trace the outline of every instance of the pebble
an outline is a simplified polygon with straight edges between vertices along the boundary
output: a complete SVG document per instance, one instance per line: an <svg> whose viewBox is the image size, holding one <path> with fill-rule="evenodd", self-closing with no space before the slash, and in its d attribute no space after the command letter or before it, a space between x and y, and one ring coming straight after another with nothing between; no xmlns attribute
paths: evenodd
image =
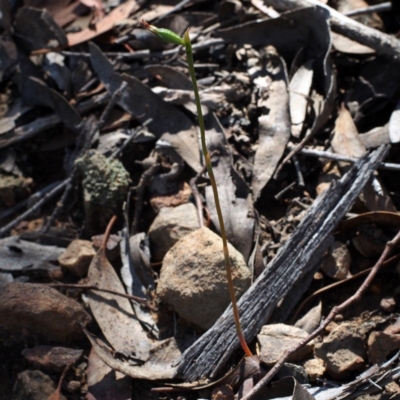
<svg viewBox="0 0 400 400"><path fill-rule="evenodd" d="M154 220L149 229L149 236L151 244L152 259L156 261L161 261L174 244L180 239L199 228L198 216L196 207L191 202L174 207L166 207L162 208Z"/></svg>
<svg viewBox="0 0 400 400"><path fill-rule="evenodd" d="M335 379L344 379L348 377L352 371L357 371L364 367L367 355L365 348L365 334L361 333L356 324L352 323L343 323L332 329L328 336L324 338L323 342L316 345L314 354L325 362L327 372Z"/></svg>
<svg viewBox="0 0 400 400"><path fill-rule="evenodd" d="M312 358L314 359L307 360L303 365L306 371L311 382L316 382L318 378L322 378L326 370L324 361L322 359L318 358Z"/></svg>
<svg viewBox="0 0 400 400"><path fill-rule="evenodd" d="M391 313L395 310L396 306L396 302L394 298L392 297L386 297L382 299L380 303L380 307L382 310L383 311L387 313Z"/></svg>
<svg viewBox="0 0 400 400"><path fill-rule="evenodd" d="M168 252L164 257L157 289L157 294L163 302L172 306L181 317L205 330L211 327L224 311L230 303L230 298L227 285L222 244L222 239L216 234L206 227L202 227L179 240ZM230 254L235 292L238 299L250 285L250 272L242 256L232 245L228 244Z"/></svg>
<svg viewBox="0 0 400 400"><path fill-rule="evenodd" d="M13 389L13 393L12 400L45 400L49 398L56 390L56 386L49 376L40 371L36 370L28 370L21 372L18 376ZM67 400L62 394L59 400Z"/></svg>
<svg viewBox="0 0 400 400"><path fill-rule="evenodd" d="M388 332L382 332L374 331L369 335L368 342L368 357L371 364L378 364L382 363L386 361L390 353L396 350L400 350L400 334L395 334Z"/></svg>
<svg viewBox="0 0 400 400"><path fill-rule="evenodd" d="M348 277L349 273L349 269L351 265L351 255L349 250L347 246L343 243L339 241L335 241L330 248L328 254L324 257L322 265L322 269L325 274L330 277L336 280L342 280Z"/></svg>
<svg viewBox="0 0 400 400"><path fill-rule="evenodd" d="M92 242L86 240L82 240L76 239L71 242L64 252L58 259L61 266L76 276L82 278L86 276L91 262L96 253L93 247Z"/></svg>
<svg viewBox="0 0 400 400"><path fill-rule="evenodd" d="M286 351L290 349L308 336L307 332L299 328L293 326L282 324L272 324L263 326L257 338L260 345L260 352L259 357L262 362L268 366L274 365L283 355ZM291 362L298 362L304 360L305 357L312 352L315 343L312 341L307 344L289 356L288 361Z"/></svg>
<svg viewBox="0 0 400 400"><path fill-rule="evenodd" d="M15 283L0 284L0 317L2 329L14 333L18 333L25 331L49 341L53 341L61 343L65 343L75 340L83 339L85 336L78 322L80 322L85 325L89 323L90 317L79 303L74 300L63 295L55 289L45 285L37 284L13 282Z"/></svg>

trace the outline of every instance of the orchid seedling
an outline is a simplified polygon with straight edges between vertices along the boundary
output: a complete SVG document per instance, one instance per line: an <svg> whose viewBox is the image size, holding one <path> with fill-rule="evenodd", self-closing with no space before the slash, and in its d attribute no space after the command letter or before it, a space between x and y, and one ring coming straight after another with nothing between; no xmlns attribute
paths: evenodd
<svg viewBox="0 0 400 400"><path fill-rule="evenodd" d="M207 170L211 184L222 237L225 266L230 297L232 305L234 319L237 335L242 348L247 356L253 356L249 348L243 334L240 321L234 290L232 275L232 270L229 253L225 227L220 204L217 186L213 171L210 154L207 148L206 142L204 120L201 107L200 99L194 67L192 48L188 29L182 37L170 30L153 26L142 20L141 24L143 28L153 33L164 42L185 46L188 66L193 86L193 91L195 96L195 100L201 137L201 144Z"/></svg>

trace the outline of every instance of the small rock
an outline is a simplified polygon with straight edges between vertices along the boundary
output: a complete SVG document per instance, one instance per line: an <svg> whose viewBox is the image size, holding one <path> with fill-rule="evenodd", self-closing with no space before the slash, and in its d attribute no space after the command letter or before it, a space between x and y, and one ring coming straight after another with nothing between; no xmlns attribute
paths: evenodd
<svg viewBox="0 0 400 400"><path fill-rule="evenodd" d="M60 265L80 278L87 276L88 269L92 259L96 254L91 242L86 240L80 240L76 239L78 240L73 240L64 252L58 259Z"/></svg>
<svg viewBox="0 0 400 400"><path fill-rule="evenodd" d="M308 336L307 332L299 328L283 324L264 325L257 337L260 344L260 353L259 357L262 362L269 366L273 365L282 357L285 352L297 344L302 340ZM297 362L301 361L313 350L314 342L311 341L297 351L291 354L288 359L289 362Z"/></svg>
<svg viewBox="0 0 400 400"><path fill-rule="evenodd" d="M308 375L311 382L315 382L317 379L322 378L326 370L325 365L323 360L318 358L314 358L314 359L307 360L303 365Z"/></svg>
<svg viewBox="0 0 400 400"><path fill-rule="evenodd" d="M70 393L76 393L80 390L81 386L81 384L80 382L75 380L70 380L66 386L66 390Z"/></svg>
<svg viewBox="0 0 400 400"><path fill-rule="evenodd" d="M294 326L303 330L310 334L311 333L316 329L317 329L320 324L322 317L322 302L320 301L317 306L314 307L309 310L303 317L296 321L295 325Z"/></svg>
<svg viewBox="0 0 400 400"><path fill-rule="evenodd" d="M386 361L388 356L392 351L400 349L400 334L393 334L389 332L379 332L375 331L370 334L368 340L368 354L369 360L371 364L378 364L382 363Z"/></svg>
<svg viewBox="0 0 400 400"><path fill-rule="evenodd" d="M33 348L23 350L22 355L36 368L50 372L62 373L66 366L77 361L82 356L83 350L77 350L63 347L47 346L38 346Z"/></svg>
<svg viewBox="0 0 400 400"><path fill-rule="evenodd" d="M387 298L383 298L380 303L380 307L384 312L391 313L395 310L396 306L396 302L394 298L392 297L385 297Z"/></svg>
<svg viewBox="0 0 400 400"><path fill-rule="evenodd" d="M205 330L211 327L230 303L230 299L227 285L222 246L222 239L208 228L202 227L179 240L168 252L164 258L157 289L157 293L161 300L167 304L172 305L177 313L183 318L197 325ZM236 296L240 297L250 285L250 272L242 256L232 245L228 244L232 267L233 278Z"/></svg>
<svg viewBox="0 0 400 400"><path fill-rule="evenodd" d="M394 399L399 398L400 392L400 387L395 381L391 382L385 386L385 391L392 396L389 397L392 399ZM397 397L394 397L395 396Z"/></svg>
<svg viewBox="0 0 400 400"><path fill-rule="evenodd" d="M56 391L56 386L49 376L45 374L40 371L35 370L33 371L28 370L20 373L18 376L14 386L12 400L46 400ZM62 394L59 399L66 400L66 399Z"/></svg>
<svg viewBox="0 0 400 400"><path fill-rule="evenodd" d="M298 383L303 384L307 384L309 383L309 379L306 371L305 368L299 365L288 363L284 363L284 364L281 369L277 372L276 378L280 380L286 377L293 377Z"/></svg>
<svg viewBox="0 0 400 400"><path fill-rule="evenodd" d="M335 241L330 248L328 254L324 257L322 265L322 269L325 274L330 277L337 280L342 280L348 277L349 273L349 269L351 264L351 255L349 250L345 244L339 241Z"/></svg>
<svg viewBox="0 0 400 400"><path fill-rule="evenodd" d="M0 318L2 329L18 333L25 330L51 341L61 342L62 343L81 339L85 337L78 322L82 322L85 326L91 319L90 317L78 302L65 296L53 288L44 285L27 283L21 283L15 282L7 284L1 284L0 289Z"/></svg>
<svg viewBox="0 0 400 400"><path fill-rule="evenodd" d="M32 184L32 178L25 179L24 177L0 173L0 208L9 208L15 205L19 201L25 198L29 195Z"/></svg>
<svg viewBox="0 0 400 400"><path fill-rule="evenodd" d="M343 379L349 376L350 372L361 369L365 365L366 353L364 345L365 339L365 335L358 330L356 324L350 323L342 323L332 330L328 337L324 338L323 343L320 343L315 346L315 355L320 358L325 362L327 371L334 379Z"/></svg>
<svg viewBox="0 0 400 400"><path fill-rule="evenodd" d="M162 208L150 227L149 232L149 237L151 242L152 258L156 261L162 260L170 248L180 239L199 228L198 216L196 207L191 203L186 203L173 208L169 207Z"/></svg>
<svg viewBox="0 0 400 400"><path fill-rule="evenodd" d="M211 397L212 400L232 400L235 398L233 390L231 386L227 385L219 385L212 390Z"/></svg>

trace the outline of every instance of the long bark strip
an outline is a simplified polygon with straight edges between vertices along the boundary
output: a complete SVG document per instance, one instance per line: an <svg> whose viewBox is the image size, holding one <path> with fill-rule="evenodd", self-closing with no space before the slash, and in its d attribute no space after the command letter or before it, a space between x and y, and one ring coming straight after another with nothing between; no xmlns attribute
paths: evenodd
<svg viewBox="0 0 400 400"><path fill-rule="evenodd" d="M339 180L331 185L329 189L314 202L307 214L277 255L269 264L253 285L242 297L238 303L244 334L248 342L254 339L262 326L267 322L280 300L284 298L287 307L291 291L300 280L313 271L314 266L320 259L329 246L330 240L329 236L347 212L387 153L388 148L383 146L373 152L363 157ZM205 377L214 378L235 350L240 347L232 317L232 310L229 306L215 324L187 350L178 361L180 375L187 381L193 381Z"/></svg>

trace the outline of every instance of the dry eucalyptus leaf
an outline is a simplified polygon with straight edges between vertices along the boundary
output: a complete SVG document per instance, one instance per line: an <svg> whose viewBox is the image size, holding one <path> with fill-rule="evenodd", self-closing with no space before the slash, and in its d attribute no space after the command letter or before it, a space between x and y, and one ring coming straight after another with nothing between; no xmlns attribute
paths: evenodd
<svg viewBox="0 0 400 400"><path fill-rule="evenodd" d="M168 88L172 89L187 90L194 90L191 81L181 72L176 69L171 67L167 65L149 65L145 66L145 70L150 73L153 77L157 78L160 82Z"/></svg>
<svg viewBox="0 0 400 400"><path fill-rule="evenodd" d="M54 264L58 259L65 249L54 246L47 246L32 242L22 240L17 236L0 239L0 248L1 268L5 270L14 271L19 271L41 269L51 270L55 268Z"/></svg>
<svg viewBox="0 0 400 400"><path fill-rule="evenodd" d="M107 347L104 342L94 337L90 332L83 328L83 329L98 357L107 365L114 370L136 379L159 380L174 379L177 375L177 367L172 366L179 357L181 353L174 338L168 339L160 343L152 349L146 362L140 365L132 365L131 361L120 356L116 357L112 350Z"/></svg>
<svg viewBox="0 0 400 400"><path fill-rule="evenodd" d="M350 39L344 36L334 32L331 32L332 38L332 44L335 49L343 53L350 54L372 54L376 51L368 47Z"/></svg>
<svg viewBox="0 0 400 400"><path fill-rule="evenodd" d="M205 116L207 146L210 153L216 152L212 158L213 168L216 181L218 188L219 198L225 225L226 232L228 241L241 253L247 262L253 243L254 217L252 215L252 208L251 204L248 200L249 190L245 182L232 165L232 155L221 127L217 119L218 118L210 113ZM214 197L212 191L211 186L206 186L206 199L212 222L219 229L219 224L216 210Z"/></svg>
<svg viewBox="0 0 400 400"><path fill-rule="evenodd" d="M46 9L42 9L30 7L20 7L15 17L14 24L15 32L18 37L29 50L33 50L45 48L57 48L67 45L67 39L63 31L56 23L50 14Z"/></svg>
<svg viewBox="0 0 400 400"><path fill-rule="evenodd" d="M114 28L117 23L128 18L130 14L138 10L140 6L140 2L135 0L130 0L115 8L103 18L96 23L94 27L89 27L80 31L76 32L72 32L67 35L68 43L69 47L88 41Z"/></svg>
<svg viewBox="0 0 400 400"><path fill-rule="evenodd" d="M90 292L88 295L90 308L103 334L115 350L132 358L138 363L145 362L149 357L150 351L153 345L136 316L129 299L102 292ZM89 268L87 284L114 291L124 293L124 288L118 276L113 267L107 259L103 245L93 259Z"/></svg>
<svg viewBox="0 0 400 400"><path fill-rule="evenodd" d="M150 256L148 246L146 251L146 236L143 232L128 238L127 230L125 227L122 233L122 239L120 243L120 249L122 265L121 270L121 277L126 287L129 294L146 299L147 292L155 289L155 284L150 265ZM135 302L133 308L136 316L141 323L145 324L152 333L153 337L158 337L158 328L148 309Z"/></svg>
<svg viewBox="0 0 400 400"><path fill-rule="evenodd" d="M389 122L389 134L390 142L392 143L396 143L400 142L400 100L396 105L395 109L392 113Z"/></svg>
<svg viewBox="0 0 400 400"><path fill-rule="evenodd" d="M335 133L331 143L333 149L335 153L348 156L355 157L361 157L366 151L359 138L358 132L357 128L349 111L343 105L339 111L335 126ZM348 163L343 164L348 166Z"/></svg>
<svg viewBox="0 0 400 400"><path fill-rule="evenodd" d="M43 105L53 109L65 125L71 129L76 130L82 121L80 116L76 110L68 101L65 97L53 89L52 89L43 81L30 75L30 77L23 77L22 95L25 102L30 105Z"/></svg>
<svg viewBox="0 0 400 400"><path fill-rule="evenodd" d="M335 133L331 143L334 152L338 154L358 158L365 154L366 150L359 137L357 128L349 111L342 104L342 107L339 111L335 126ZM365 186L362 192L361 197L369 210L378 211L396 211L396 210L386 190L382 185L377 177L377 172L372 181ZM348 163L339 163L344 170L348 170L350 167Z"/></svg>
<svg viewBox="0 0 400 400"><path fill-rule="evenodd" d="M259 128L259 144L255 154L253 170L252 186L254 199L257 200L260 196L262 190L272 177L283 154L290 137L289 97L287 85L286 67L284 61L270 47L270 51L267 55L267 65L270 64L271 68L267 68L266 74L260 73L265 76L258 76L255 81L259 85L258 88L259 95L258 106L263 111L262 115L258 118ZM260 86L261 80L265 81L265 87Z"/></svg>
<svg viewBox="0 0 400 400"><path fill-rule="evenodd" d="M125 81L128 85L118 100L118 104L140 122L144 122L151 117L152 121L148 126L149 131L159 138L169 143L174 150L183 158L186 163L196 171L201 171L200 156L197 137L197 132L193 123L183 112L159 98L152 90L135 78L124 74L119 74L114 71L112 65L97 46L91 43L90 46L92 65L99 78L104 84L109 92L113 94Z"/></svg>
<svg viewBox="0 0 400 400"><path fill-rule="evenodd" d="M125 400L131 398L132 388L132 380L130 377L122 375L120 372L114 371L100 359L94 349L92 348L88 358L87 379L88 388L87 399L89 400L93 399L98 400Z"/></svg>

